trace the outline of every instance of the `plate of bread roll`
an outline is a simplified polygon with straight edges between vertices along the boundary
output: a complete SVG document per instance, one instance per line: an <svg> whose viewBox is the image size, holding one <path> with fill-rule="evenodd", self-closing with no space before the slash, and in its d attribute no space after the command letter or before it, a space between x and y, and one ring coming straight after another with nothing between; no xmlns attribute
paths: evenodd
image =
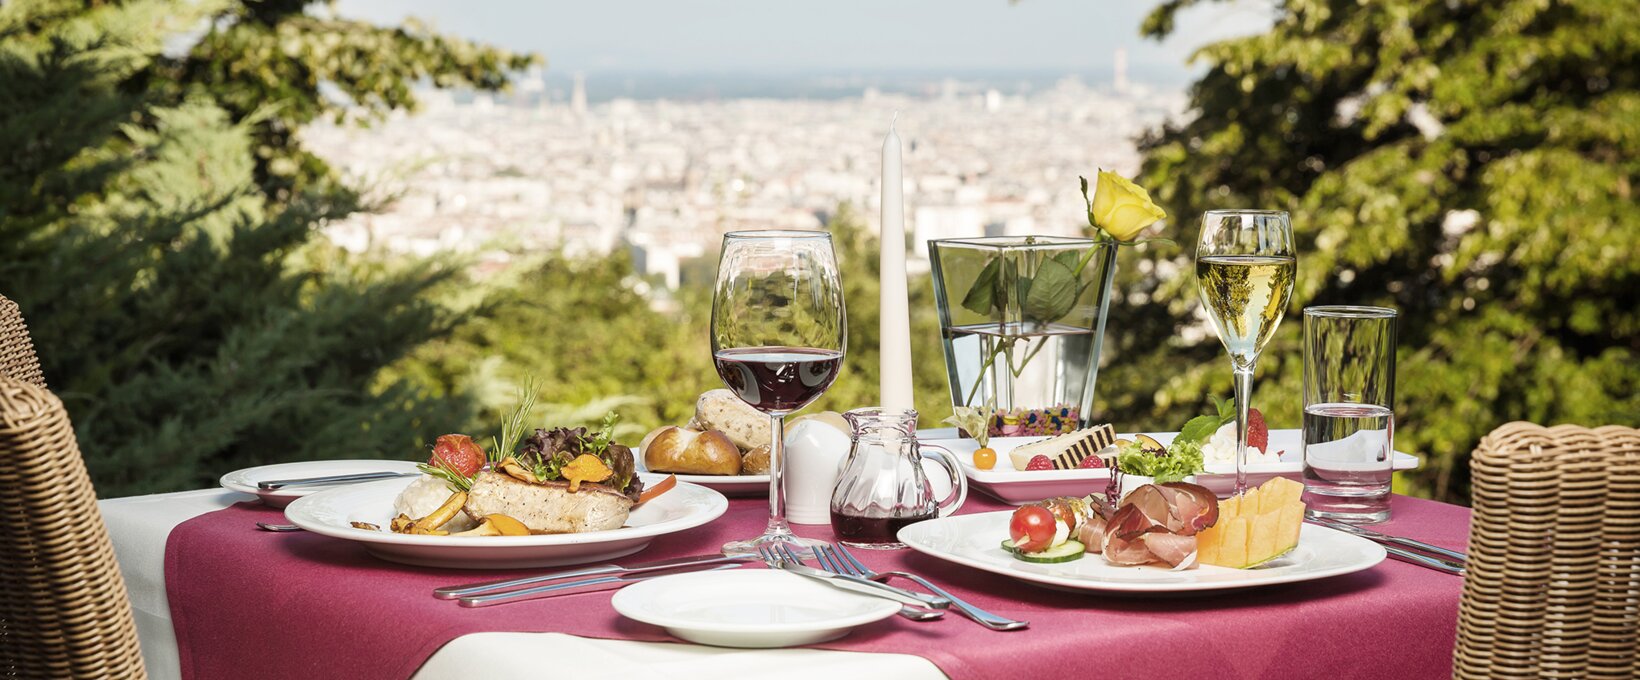
<svg viewBox="0 0 1640 680"><path fill-rule="evenodd" d="M769 481L770 427L768 417L745 403L727 389L716 389L704 393L697 399L694 415L685 426L663 426L647 434L640 446L639 467L651 472L675 474L680 481L706 486L726 495L739 496L767 494Z"/></svg>

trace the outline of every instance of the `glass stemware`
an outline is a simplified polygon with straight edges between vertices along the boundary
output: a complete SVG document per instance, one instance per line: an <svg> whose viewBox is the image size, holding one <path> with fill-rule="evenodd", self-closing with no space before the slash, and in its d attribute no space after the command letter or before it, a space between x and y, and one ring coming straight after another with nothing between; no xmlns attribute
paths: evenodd
<svg viewBox="0 0 1640 680"><path fill-rule="evenodd" d="M763 535L723 545L725 555L755 553L761 544L783 541L805 551L815 542L795 537L786 522L783 489L784 453L784 417L816 400L831 386L842 366L846 337L846 321L842 288L830 235L821 231L769 230L732 232L725 235L718 270L712 314L712 348L715 365L722 382L741 399L770 418L770 517Z"/></svg>
<svg viewBox="0 0 1640 680"><path fill-rule="evenodd" d="M1234 374L1236 417L1235 495L1246 493L1248 419L1254 369L1260 353L1281 322L1294 286L1296 259L1289 217L1285 211L1245 210L1225 210L1204 212L1196 259L1198 289L1203 305L1230 357Z"/></svg>

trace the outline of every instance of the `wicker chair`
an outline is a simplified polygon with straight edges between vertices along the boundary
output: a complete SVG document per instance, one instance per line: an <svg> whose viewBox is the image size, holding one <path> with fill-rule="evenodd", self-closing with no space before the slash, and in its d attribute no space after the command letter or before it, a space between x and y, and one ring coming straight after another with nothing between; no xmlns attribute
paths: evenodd
<svg viewBox="0 0 1640 680"><path fill-rule="evenodd" d="M1461 602L1454 665L1455 678L1640 678L1640 429L1613 426L1594 428L1566 425L1549 428L1518 422L1502 426L1483 439L1472 460L1473 517L1469 542L1469 569Z"/></svg>
<svg viewBox="0 0 1640 680"><path fill-rule="evenodd" d="M0 378L8 378L33 384L43 388L46 384L25 323L18 304L0 295Z"/></svg>
<svg viewBox="0 0 1640 680"><path fill-rule="evenodd" d="M8 519L0 522L0 677L51 678L145 678L128 597L70 422L60 401L43 387L0 377L0 515Z"/></svg>

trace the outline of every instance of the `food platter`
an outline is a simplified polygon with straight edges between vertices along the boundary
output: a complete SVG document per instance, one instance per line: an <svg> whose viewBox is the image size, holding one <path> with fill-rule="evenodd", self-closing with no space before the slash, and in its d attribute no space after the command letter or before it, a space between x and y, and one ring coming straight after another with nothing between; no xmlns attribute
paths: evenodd
<svg viewBox="0 0 1640 680"><path fill-rule="evenodd" d="M1126 593L1183 593L1232 589L1306 581L1351 573L1370 568L1382 562L1387 552L1380 546L1365 539L1315 525L1303 524L1297 548L1279 558L1255 569L1237 569L1208 565L1177 571L1161 567L1118 567L1095 555L1068 562L1045 564L1022 562L998 546L998 536L1008 536L1010 511L951 516L912 524L899 531L898 538L914 550L936 558L1039 585L1058 589Z"/></svg>
<svg viewBox="0 0 1640 680"><path fill-rule="evenodd" d="M1082 469L1021 471L1012 469L1006 462L1008 453L1015 447L1042 439L1038 437L992 437L989 445L998 452L999 463L992 470L979 470L974 466L972 453L978 448L975 440L957 437L954 429L943 428L919 431L919 440L948 448L955 454L973 488L1001 501L1016 505L1024 504L1055 496L1079 496L1103 490L1109 478L1109 471L1104 469ZM1248 465L1248 486L1256 486L1279 475L1299 482L1302 472L1301 431L1296 429L1269 430L1269 448L1280 453L1280 463ZM1190 479L1224 497L1232 492L1234 483L1234 466L1208 463L1205 474L1195 475ZM1397 451L1392 461L1393 470L1412 470L1421 466L1421 458ZM1165 445L1171 443L1177 432L1145 433ZM1132 438L1132 434L1121 434L1119 438Z"/></svg>
<svg viewBox="0 0 1640 680"><path fill-rule="evenodd" d="M259 489L257 484L264 481L383 472L413 474L418 472L415 462L398 460L361 459L299 462L268 465L237 470L223 475L218 482L225 489L257 496L263 503L271 507L282 508L298 498L330 488L326 486L294 486L271 490Z"/></svg>
<svg viewBox="0 0 1640 680"><path fill-rule="evenodd" d="M394 516L394 499L414 480L398 479L328 489L300 498L285 508L288 520L310 532L358 543L372 554L384 560L422 566L474 569L496 569L571 565L612 559L634 553L646 547L654 538L700 526L721 516L728 508L727 499L717 491L681 481L674 488L632 511L624 526L613 530L525 536L456 536L414 535L355 528L350 522L365 522L386 526ZM641 476L646 485L658 484L663 477L646 473Z"/></svg>

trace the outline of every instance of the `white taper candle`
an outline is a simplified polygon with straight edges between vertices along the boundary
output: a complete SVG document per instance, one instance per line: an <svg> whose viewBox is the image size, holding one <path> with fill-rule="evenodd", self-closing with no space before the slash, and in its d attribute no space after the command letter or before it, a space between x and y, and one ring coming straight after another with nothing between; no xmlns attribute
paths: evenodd
<svg viewBox="0 0 1640 680"><path fill-rule="evenodd" d="M909 305L907 285L901 142L892 123L883 145L880 233L880 398L882 407L892 410L905 410L913 408Z"/></svg>

